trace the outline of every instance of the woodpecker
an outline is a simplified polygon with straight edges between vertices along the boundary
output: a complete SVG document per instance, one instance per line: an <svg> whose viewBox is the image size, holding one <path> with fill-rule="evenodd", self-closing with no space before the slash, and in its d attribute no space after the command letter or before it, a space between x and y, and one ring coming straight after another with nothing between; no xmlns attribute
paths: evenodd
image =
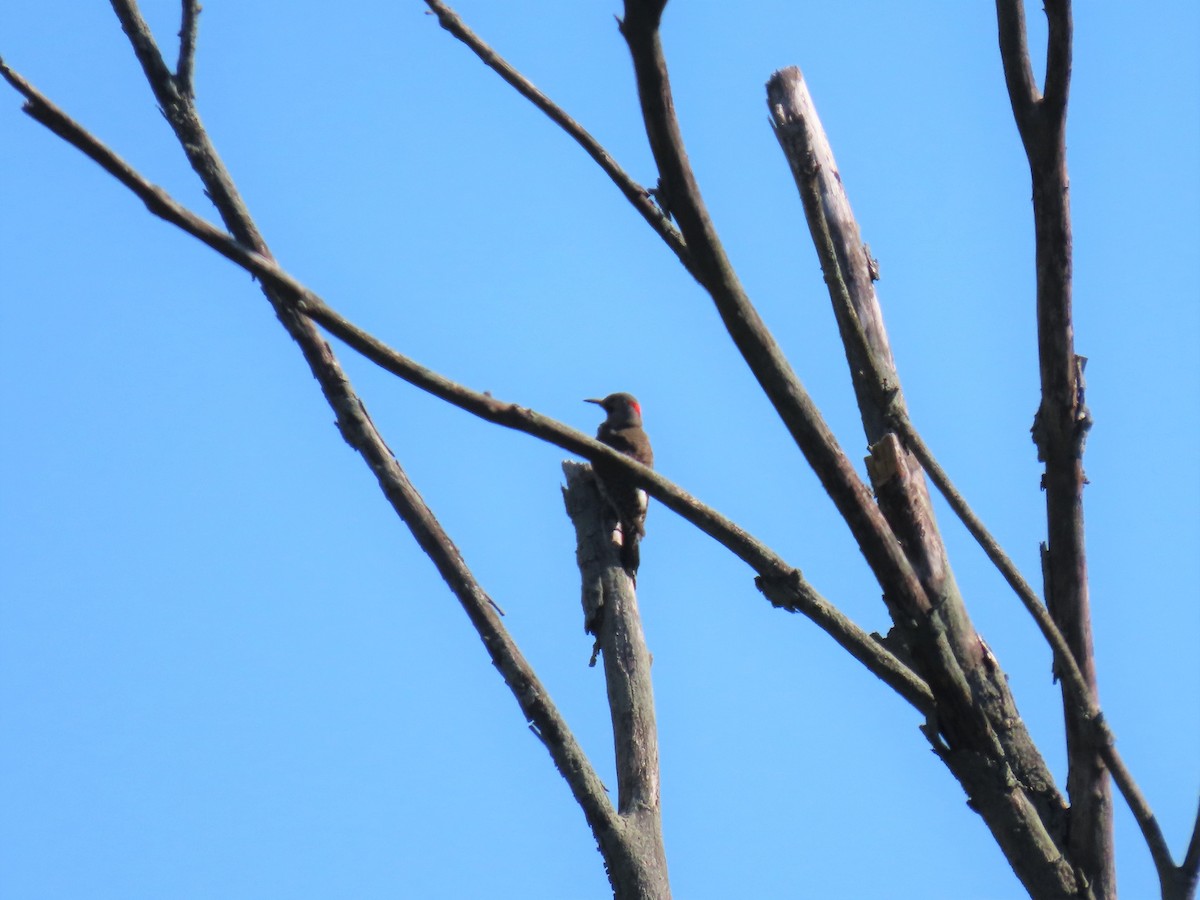
<svg viewBox="0 0 1200 900"><path fill-rule="evenodd" d="M602 461L595 461L593 468L599 489L616 516L620 537L622 565L635 583L640 560L639 543L644 533L644 524L648 501L646 492L635 485L623 471ZM612 393L602 399L589 399L585 401L601 406L607 414L606 420L599 426L596 437L601 442L647 466L653 466L653 454L650 442L642 426L642 412L640 404L630 393Z"/></svg>

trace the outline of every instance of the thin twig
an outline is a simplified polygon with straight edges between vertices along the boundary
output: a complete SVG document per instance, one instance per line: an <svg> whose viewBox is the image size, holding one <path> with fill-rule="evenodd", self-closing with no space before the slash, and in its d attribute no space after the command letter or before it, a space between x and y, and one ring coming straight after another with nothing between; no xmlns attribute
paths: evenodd
<svg viewBox="0 0 1200 900"><path fill-rule="evenodd" d="M180 45L177 68L174 77L180 91L184 96L190 98L194 97L194 85L193 81L198 19L202 8L198 0L182 0L182 20L179 34Z"/></svg>
<svg viewBox="0 0 1200 900"><path fill-rule="evenodd" d="M608 176L626 198L676 255L690 272L693 264L682 235L660 208L651 199L649 191L629 176L593 136L471 30L451 8L439 0L424 0L443 28L463 43L483 62L574 139Z"/></svg>
<svg viewBox="0 0 1200 900"><path fill-rule="evenodd" d="M0 73L29 100L24 111L102 166L143 201L150 212L187 232L226 258L287 294L297 310L386 370L421 389L490 422L527 433L595 462L598 458L625 468L651 495L729 549L778 590L773 602L806 615L871 671L922 712L930 711L932 699L927 686L914 672L828 602L788 564L730 520L700 502L651 469L641 465L592 438L533 411L466 388L410 360L330 309L323 300L283 270L274 260L250 250L217 227L185 209L160 188L152 184L0 61Z"/></svg>

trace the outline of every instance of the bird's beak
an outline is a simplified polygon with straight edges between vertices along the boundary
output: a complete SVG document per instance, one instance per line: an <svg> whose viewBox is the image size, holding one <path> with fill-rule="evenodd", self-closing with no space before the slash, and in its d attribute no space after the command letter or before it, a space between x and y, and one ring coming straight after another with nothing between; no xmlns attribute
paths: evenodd
<svg viewBox="0 0 1200 900"><path fill-rule="evenodd" d="M602 406L604 401L601 399L588 398L583 401L586 402L593 403Z"/></svg>

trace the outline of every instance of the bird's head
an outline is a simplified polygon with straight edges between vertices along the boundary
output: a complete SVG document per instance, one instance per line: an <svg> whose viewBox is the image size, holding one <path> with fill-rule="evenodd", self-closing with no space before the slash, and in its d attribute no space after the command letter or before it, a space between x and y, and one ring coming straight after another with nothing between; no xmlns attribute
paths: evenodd
<svg viewBox="0 0 1200 900"><path fill-rule="evenodd" d="M585 402L595 403L605 409L608 423L614 427L633 426L640 426L642 414L641 406L634 396L626 392L612 393L602 399L595 399L589 398Z"/></svg>

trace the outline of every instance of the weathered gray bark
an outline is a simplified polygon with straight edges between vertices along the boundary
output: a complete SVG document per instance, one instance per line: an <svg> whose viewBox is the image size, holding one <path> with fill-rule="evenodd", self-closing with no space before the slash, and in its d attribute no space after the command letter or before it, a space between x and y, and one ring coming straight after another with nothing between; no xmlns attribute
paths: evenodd
<svg viewBox="0 0 1200 900"><path fill-rule="evenodd" d="M658 744L650 669L651 659L644 637L633 583L625 571L605 523L605 508L589 465L567 461L562 465L567 481L563 496L577 535L577 559L581 575L585 631L595 635L596 645L602 655L612 725L618 787L618 833L611 845L600 844L616 900L668 900L670 893L660 811Z"/></svg>
<svg viewBox="0 0 1200 900"><path fill-rule="evenodd" d="M926 730L927 737L967 792L971 806L983 817L1027 890L1036 898L1085 895L1071 866L1063 859L1065 804L1046 765L1021 720L1000 665L974 629L954 579L933 512L922 467L895 434L894 418L907 415L874 284L875 264L867 253L828 140L800 71L795 66L775 73L767 84L768 103L777 136L797 182L828 285L871 452L868 468L880 507L925 589L926 602L915 606L903 595L886 596L895 624L891 637L908 648L934 693L937 709Z"/></svg>

